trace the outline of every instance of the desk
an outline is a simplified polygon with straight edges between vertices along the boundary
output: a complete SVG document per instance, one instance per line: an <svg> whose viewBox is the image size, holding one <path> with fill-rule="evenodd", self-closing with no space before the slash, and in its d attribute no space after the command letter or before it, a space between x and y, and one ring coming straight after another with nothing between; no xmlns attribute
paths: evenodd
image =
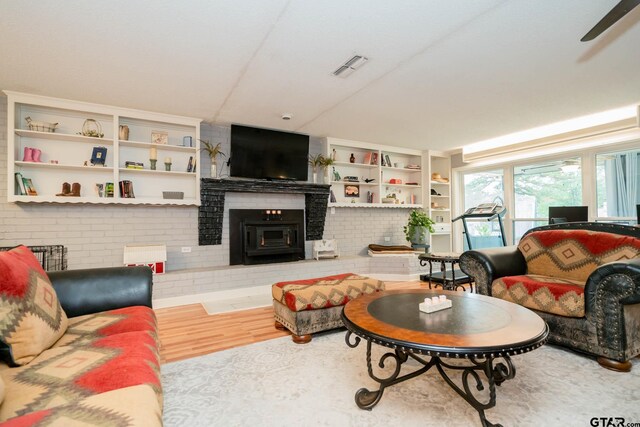
<svg viewBox="0 0 640 427"><path fill-rule="evenodd" d="M471 293L473 289L472 279L460 270L455 268L456 264L459 264L459 258L460 254L456 253L430 253L428 254L420 254L419 257L421 266L429 265L429 274L420 276L421 280L429 282L429 289L431 289L432 285L436 286L440 285L445 290L458 290L459 287L465 292L464 284L469 284ZM440 272L433 272L433 263L440 263ZM451 264L451 269L447 270L447 264Z"/></svg>

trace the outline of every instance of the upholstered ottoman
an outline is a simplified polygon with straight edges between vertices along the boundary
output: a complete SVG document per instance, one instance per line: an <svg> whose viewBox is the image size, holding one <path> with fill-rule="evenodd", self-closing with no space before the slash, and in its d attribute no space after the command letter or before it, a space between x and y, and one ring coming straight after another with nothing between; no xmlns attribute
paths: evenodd
<svg viewBox="0 0 640 427"><path fill-rule="evenodd" d="M296 343L302 344L311 341L311 334L336 328L342 327L341 313L343 305L363 294L368 294L384 290L385 286L382 281L350 273L311 279L282 282L272 285L272 290L275 324L276 329L289 329L292 333L292 340Z"/></svg>

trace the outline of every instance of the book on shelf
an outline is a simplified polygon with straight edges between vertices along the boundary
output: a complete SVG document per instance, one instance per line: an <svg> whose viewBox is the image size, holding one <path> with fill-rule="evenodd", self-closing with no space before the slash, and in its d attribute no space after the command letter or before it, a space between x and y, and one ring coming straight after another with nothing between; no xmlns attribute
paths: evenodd
<svg viewBox="0 0 640 427"><path fill-rule="evenodd" d="M367 203L373 203L374 199L374 192L368 191L367 194Z"/></svg>
<svg viewBox="0 0 640 427"><path fill-rule="evenodd" d="M367 165L371 164L372 158L372 152L368 152L364 154L363 164Z"/></svg>
<svg viewBox="0 0 640 427"><path fill-rule="evenodd" d="M15 194L18 195L27 195L27 191L24 184L23 177L21 173L18 172L14 174L15 176Z"/></svg>
<svg viewBox="0 0 640 427"><path fill-rule="evenodd" d="M139 162L130 161L126 161L125 164L125 168L132 169L144 169L144 164Z"/></svg>
<svg viewBox="0 0 640 427"><path fill-rule="evenodd" d="M187 172L192 172L193 170L194 165L194 161L193 156L190 156L188 162L187 168Z"/></svg>
<svg viewBox="0 0 640 427"><path fill-rule="evenodd" d="M105 197L114 197L114 184L111 182L107 182L104 187Z"/></svg>
<svg viewBox="0 0 640 427"><path fill-rule="evenodd" d="M31 179L29 178L22 178L26 192L26 195L33 196L37 196L38 194L35 188Z"/></svg>
<svg viewBox="0 0 640 427"><path fill-rule="evenodd" d="M123 180L119 182L120 196L122 198L135 198L135 196L133 190L133 184L131 181L127 180Z"/></svg>
<svg viewBox="0 0 640 427"><path fill-rule="evenodd" d="M389 155L387 155L389 154L385 155L386 166L389 167L393 166L392 165Z"/></svg>
<svg viewBox="0 0 640 427"><path fill-rule="evenodd" d="M378 153L373 151L370 164L373 165L377 165L378 163Z"/></svg>

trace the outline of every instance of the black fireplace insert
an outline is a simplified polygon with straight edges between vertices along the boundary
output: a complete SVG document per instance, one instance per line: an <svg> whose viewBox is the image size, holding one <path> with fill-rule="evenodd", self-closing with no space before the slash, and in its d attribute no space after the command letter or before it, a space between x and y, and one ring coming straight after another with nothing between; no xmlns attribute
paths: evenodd
<svg viewBox="0 0 640 427"><path fill-rule="evenodd" d="M275 209L263 210L229 209L230 231L230 265L237 265L241 264L248 265L303 260L305 256L304 241L304 210L281 210Z"/></svg>

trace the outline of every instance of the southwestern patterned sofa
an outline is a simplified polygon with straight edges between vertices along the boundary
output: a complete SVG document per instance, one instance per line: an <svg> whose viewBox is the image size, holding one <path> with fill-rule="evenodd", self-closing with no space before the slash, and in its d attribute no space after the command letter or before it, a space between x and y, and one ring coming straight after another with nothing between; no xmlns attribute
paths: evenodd
<svg viewBox="0 0 640 427"><path fill-rule="evenodd" d="M630 359L640 354L640 228L615 224L595 223L564 223L533 228L526 233L517 246L467 251L460 256L460 268L475 280L478 293L508 300L532 309L548 323L550 329L549 342L564 346L596 356L599 363L610 370L629 371L631 367Z"/></svg>
<svg viewBox="0 0 640 427"><path fill-rule="evenodd" d="M7 426L81 425L86 426L162 426L162 397L159 370L159 346L155 316L151 308L152 274L147 267L107 268L56 272L47 275L31 252L24 245L0 254L0 392L0 425Z"/></svg>

